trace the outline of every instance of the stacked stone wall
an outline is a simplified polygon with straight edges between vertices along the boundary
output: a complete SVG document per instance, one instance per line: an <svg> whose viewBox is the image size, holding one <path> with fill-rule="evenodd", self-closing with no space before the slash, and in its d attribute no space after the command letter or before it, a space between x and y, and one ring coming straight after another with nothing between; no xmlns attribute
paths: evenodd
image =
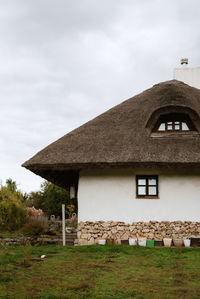
<svg viewBox="0 0 200 299"><path fill-rule="evenodd" d="M95 222L80 222L78 225L78 233L77 231L78 243L80 245L85 245L96 244L101 239L107 239L111 238L114 239L116 244L120 244L122 240L126 240L130 238L135 238L141 236L146 236L148 239L161 240L166 237L179 238L183 238L195 236L198 237L200 236L200 222L193 222L187 221L183 222L181 221L177 221L171 222L167 221L157 222L159 221L141 222L134 222L131 224L127 224L123 222L107 221L109 222L100 221Z"/></svg>

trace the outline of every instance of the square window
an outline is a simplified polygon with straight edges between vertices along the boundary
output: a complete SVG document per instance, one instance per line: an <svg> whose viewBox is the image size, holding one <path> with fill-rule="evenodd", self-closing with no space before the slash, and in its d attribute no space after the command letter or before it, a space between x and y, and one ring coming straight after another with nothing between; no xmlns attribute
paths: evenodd
<svg viewBox="0 0 200 299"><path fill-rule="evenodd" d="M137 175L136 178L136 196L139 198L157 198L158 196L158 176L156 175Z"/></svg>

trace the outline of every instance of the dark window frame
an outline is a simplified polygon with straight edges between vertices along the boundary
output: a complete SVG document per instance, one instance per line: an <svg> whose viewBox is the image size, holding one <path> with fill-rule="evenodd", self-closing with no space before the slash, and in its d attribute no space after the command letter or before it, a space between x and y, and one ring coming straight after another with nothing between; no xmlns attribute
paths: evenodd
<svg viewBox="0 0 200 299"><path fill-rule="evenodd" d="M179 113L174 113L170 114L165 114L160 116L153 130L153 132L156 132L160 134L171 133L186 133L192 131L197 131L189 116L187 114ZM166 124L165 125L165 130L159 130L159 128L162 123ZM187 123L186 124L189 130L183 130L183 126L182 128L183 123ZM180 123L179 124L179 129L175 129L176 122ZM169 125L173 128L169 130L168 125L169 127L168 123L171 122L171 125Z"/></svg>
<svg viewBox="0 0 200 299"><path fill-rule="evenodd" d="M136 198L157 198L159 197L158 182L158 175L136 175ZM155 195L151 195L150 196L148 188L151 187L156 187L156 193ZM145 194L142 195L138 193L139 187L143 187L145 186ZM154 179L156 180L156 184L154 185L149 185L149 179ZM145 185L141 185L139 183L139 179L142 179L146 181Z"/></svg>

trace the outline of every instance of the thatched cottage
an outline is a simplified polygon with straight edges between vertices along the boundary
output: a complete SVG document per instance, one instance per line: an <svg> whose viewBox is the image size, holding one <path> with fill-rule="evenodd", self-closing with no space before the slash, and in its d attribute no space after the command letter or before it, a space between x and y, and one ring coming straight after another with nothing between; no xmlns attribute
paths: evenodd
<svg viewBox="0 0 200 299"><path fill-rule="evenodd" d="M75 186L78 199L78 236L80 244L91 244L102 238L111 236L117 239L125 239L137 235L144 234L151 238L160 238L166 236L177 236L200 235L200 90L187 85L179 81L173 80L158 84L136 96L123 102L71 132L45 148L22 165L39 176L69 190L70 186Z"/></svg>

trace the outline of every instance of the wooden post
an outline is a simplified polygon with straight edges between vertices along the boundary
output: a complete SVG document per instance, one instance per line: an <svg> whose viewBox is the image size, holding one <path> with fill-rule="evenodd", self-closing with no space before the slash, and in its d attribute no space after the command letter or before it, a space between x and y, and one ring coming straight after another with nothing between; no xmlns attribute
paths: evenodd
<svg viewBox="0 0 200 299"><path fill-rule="evenodd" d="M65 226L65 204L62 204L62 232L63 246L66 246L66 241Z"/></svg>

